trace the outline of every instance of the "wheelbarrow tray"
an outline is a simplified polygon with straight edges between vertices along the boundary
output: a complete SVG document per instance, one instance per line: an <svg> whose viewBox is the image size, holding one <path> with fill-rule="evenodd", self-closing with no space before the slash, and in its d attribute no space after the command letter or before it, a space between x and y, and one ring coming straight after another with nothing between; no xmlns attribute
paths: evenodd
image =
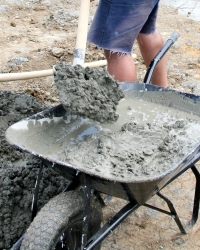
<svg viewBox="0 0 200 250"><path fill-rule="evenodd" d="M62 160L57 157L53 152L51 148L56 149L58 141L69 135L67 140L70 144L70 134L80 128L87 119L85 118L78 117L65 110L61 104L52 108L43 111L20 121L14 124L8 128L5 135L8 142L15 147L20 150L28 152L42 159L46 165L51 167L69 180L73 180L78 178L81 183L83 178L82 173L90 175L91 181L91 187L100 192L128 200L130 200L129 194L133 195L138 204L141 205L160 190L169 182L182 172L186 171L190 166L199 160L200 156L199 152L200 148L200 142L196 143L187 153L187 154L176 162L165 171L156 175L138 179L122 179L124 178L110 176L99 172L92 171L85 166L78 166ZM165 99L164 106L168 107L172 107L178 110L188 112L200 117L200 97L196 95L179 92L174 90L166 89L149 84L139 83L121 83L121 87L125 94L125 98L145 98L152 95L156 96L153 101L156 103L163 103L163 99ZM52 124L54 130L49 129L49 124ZM91 121L90 122L91 127L97 123ZM66 124L67 128L63 129L63 124Z"/></svg>

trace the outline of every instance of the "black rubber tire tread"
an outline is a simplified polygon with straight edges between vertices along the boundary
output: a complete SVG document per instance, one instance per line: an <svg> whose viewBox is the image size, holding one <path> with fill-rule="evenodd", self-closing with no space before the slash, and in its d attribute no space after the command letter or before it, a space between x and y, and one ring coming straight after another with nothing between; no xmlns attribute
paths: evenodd
<svg viewBox="0 0 200 250"><path fill-rule="evenodd" d="M67 226L69 222L75 220L79 220L83 218L84 204L83 191L78 190L62 193L53 198L40 210L27 230L24 236L20 250L53 250L57 241L61 234ZM92 195L91 200L91 204L89 228L96 231L91 233L94 234L100 227L102 219L102 209L100 204L96 197ZM102 247L100 246L95 249L99 249Z"/></svg>

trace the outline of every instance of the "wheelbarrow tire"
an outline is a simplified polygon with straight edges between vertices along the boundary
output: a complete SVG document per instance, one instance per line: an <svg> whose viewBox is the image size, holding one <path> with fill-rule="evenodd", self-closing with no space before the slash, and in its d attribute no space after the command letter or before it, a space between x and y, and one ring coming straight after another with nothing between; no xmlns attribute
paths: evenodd
<svg viewBox="0 0 200 250"><path fill-rule="evenodd" d="M45 250L62 249L75 250L80 248L81 244L81 236L82 224L84 213L84 203L83 192L76 190L63 193L53 198L40 210L27 230L24 236L20 250ZM102 209L100 204L98 200L94 195L91 198L90 219L89 217L88 236L87 234L88 239L95 233L100 229L102 218ZM95 250L99 250L101 247L100 245L95 248Z"/></svg>

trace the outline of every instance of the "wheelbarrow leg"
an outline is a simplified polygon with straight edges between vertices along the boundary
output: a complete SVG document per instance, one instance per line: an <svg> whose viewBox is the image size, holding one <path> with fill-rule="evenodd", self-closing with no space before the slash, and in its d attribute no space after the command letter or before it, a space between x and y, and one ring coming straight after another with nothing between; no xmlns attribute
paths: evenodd
<svg viewBox="0 0 200 250"><path fill-rule="evenodd" d="M196 180L195 194L194 196L193 211L192 218L187 228L187 230L194 226L194 225L196 222L198 218L199 211L200 199L200 174L195 165L194 164L191 168L191 169L193 172L195 176Z"/></svg>
<svg viewBox="0 0 200 250"><path fill-rule="evenodd" d="M92 192L91 185L91 180L89 175L85 174L84 175L84 184L83 188L84 194L84 214L82 228L82 237L81 246L81 250L82 250L86 249L83 247L86 245L87 241L87 237L89 221L90 209L90 204L91 190Z"/></svg>
<svg viewBox="0 0 200 250"><path fill-rule="evenodd" d="M174 219L179 228L181 232L186 234L187 233L180 220L174 207L172 202L166 197L159 192L158 191L157 195L164 200L167 204L170 210L172 218Z"/></svg>
<svg viewBox="0 0 200 250"><path fill-rule="evenodd" d="M140 206L135 199L127 184L122 183L122 185L127 194L127 195L129 198L130 203L129 203L122 208L113 218L109 221L94 235L88 240L86 245L84 244L83 243L84 247L80 249L83 250L91 250L93 249L101 243L118 225L130 214L134 211ZM87 189L86 187L84 191L87 197L85 199L87 202L89 190L91 194L91 189ZM85 179L85 180L87 184L86 186L90 186L90 184L89 179ZM89 211L85 211L85 214L89 213L87 212ZM84 207L87 209L87 206Z"/></svg>
<svg viewBox="0 0 200 250"><path fill-rule="evenodd" d="M139 207L139 205L136 201L135 203L130 202L121 209L113 218L109 221L94 235L89 239L86 245L83 249L86 250L91 250L93 249L110 234L125 218Z"/></svg>
<svg viewBox="0 0 200 250"><path fill-rule="evenodd" d="M32 202L32 208L31 206L32 215L31 220L32 222L35 217L37 213L37 208L38 198L39 188L40 182L42 175L43 166L44 166L43 162L41 162L37 177L35 184L35 188L34 190Z"/></svg>
<svg viewBox="0 0 200 250"><path fill-rule="evenodd" d="M181 222L173 205L171 201L166 197L159 192L158 191L157 195L164 200L167 204L170 210L171 214L179 228L181 232L186 234L188 230L194 226L198 218L200 201L200 191L199 193L200 187L200 174L194 164L190 167L196 179L196 184L194 197L193 208L192 218L189 222L187 226L184 228Z"/></svg>

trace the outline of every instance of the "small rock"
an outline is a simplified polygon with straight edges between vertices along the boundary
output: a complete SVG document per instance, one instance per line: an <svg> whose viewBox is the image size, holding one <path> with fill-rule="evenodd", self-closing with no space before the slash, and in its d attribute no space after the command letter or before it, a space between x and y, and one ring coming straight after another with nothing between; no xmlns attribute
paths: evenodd
<svg viewBox="0 0 200 250"><path fill-rule="evenodd" d="M130 230L126 230L125 233L130 237L132 237L132 231Z"/></svg>
<svg viewBox="0 0 200 250"><path fill-rule="evenodd" d="M146 226L145 222L136 222L136 225L139 226L139 227L144 229Z"/></svg>
<svg viewBox="0 0 200 250"><path fill-rule="evenodd" d="M53 4L52 3L50 0L44 0L43 3L44 6L49 7Z"/></svg>
<svg viewBox="0 0 200 250"><path fill-rule="evenodd" d="M55 97L53 97L50 99L54 102L59 102L59 99Z"/></svg>
<svg viewBox="0 0 200 250"><path fill-rule="evenodd" d="M177 245L181 245L185 243L185 241L181 238L176 238L178 239L174 239L173 242Z"/></svg>
<svg viewBox="0 0 200 250"><path fill-rule="evenodd" d="M11 21L10 25L13 27L16 27L16 23L12 21Z"/></svg>
<svg viewBox="0 0 200 250"><path fill-rule="evenodd" d="M36 24L36 21L35 20L31 18L30 23L31 24Z"/></svg>
<svg viewBox="0 0 200 250"><path fill-rule="evenodd" d="M170 79L170 81L171 85L175 85L176 84L176 80L174 78Z"/></svg>
<svg viewBox="0 0 200 250"><path fill-rule="evenodd" d="M34 96L37 97L43 104L44 102L44 96L42 95L38 95Z"/></svg>
<svg viewBox="0 0 200 250"><path fill-rule="evenodd" d="M18 68L20 71L23 70L23 65L18 65Z"/></svg>
<svg viewBox="0 0 200 250"><path fill-rule="evenodd" d="M41 88L37 87L34 89L36 92L40 92L40 89Z"/></svg>
<svg viewBox="0 0 200 250"><path fill-rule="evenodd" d="M22 57L13 57L9 60L12 62L18 65L20 65L29 61L28 58Z"/></svg>
<svg viewBox="0 0 200 250"><path fill-rule="evenodd" d="M188 66L189 69L194 69L195 68L193 63L189 63Z"/></svg>
<svg viewBox="0 0 200 250"><path fill-rule="evenodd" d="M46 9L45 6L37 6L33 8L35 11L42 11Z"/></svg>
<svg viewBox="0 0 200 250"><path fill-rule="evenodd" d="M68 50L68 54L71 55L75 54L74 53L72 50Z"/></svg>
<svg viewBox="0 0 200 250"><path fill-rule="evenodd" d="M5 13L9 8L9 6L7 5L0 5L0 13Z"/></svg>
<svg viewBox="0 0 200 250"><path fill-rule="evenodd" d="M63 57L64 51L62 48L53 48L52 51L52 55L58 58L60 58L62 55Z"/></svg>
<svg viewBox="0 0 200 250"><path fill-rule="evenodd" d="M112 244L111 247L115 249L118 249L120 247L116 244Z"/></svg>

